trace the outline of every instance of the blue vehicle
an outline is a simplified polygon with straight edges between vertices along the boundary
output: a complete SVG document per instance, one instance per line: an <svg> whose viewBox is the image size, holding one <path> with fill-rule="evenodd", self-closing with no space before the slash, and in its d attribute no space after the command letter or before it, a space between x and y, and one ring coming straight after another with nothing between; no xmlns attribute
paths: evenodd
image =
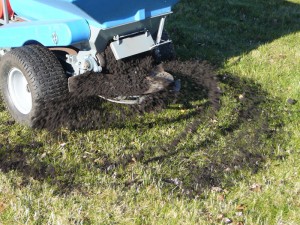
<svg viewBox="0 0 300 225"><path fill-rule="evenodd" d="M70 80L87 72L101 73L107 63L102 53L109 47L113 53L115 60L119 60L150 51L154 52L153 56L161 60L165 58L162 48L168 46L168 52L173 50L172 43L167 37L164 28L166 17L172 13L171 8L178 0L112 0L108 1L104 0L0 0L0 54L1 58L0 67L0 87L3 99L15 121L33 127L33 119L43 111L44 102L59 99L69 93ZM144 93L140 95L126 99L126 95L121 98L107 99L114 102L128 104L138 104L141 100ZM157 76L163 77L174 84L174 78L165 72L160 72ZM64 56L58 59L57 52ZM167 53L165 57L170 57Z"/></svg>

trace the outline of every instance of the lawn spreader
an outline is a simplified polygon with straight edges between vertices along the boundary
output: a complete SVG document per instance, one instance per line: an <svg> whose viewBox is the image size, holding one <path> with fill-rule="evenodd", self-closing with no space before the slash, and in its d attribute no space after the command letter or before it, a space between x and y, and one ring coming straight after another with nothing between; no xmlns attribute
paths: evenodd
<svg viewBox="0 0 300 225"><path fill-rule="evenodd" d="M18 123L33 127L34 119L45 110L45 103L51 102L65 98L70 94L78 91L82 94L95 95L112 102L124 104L139 104L150 95L164 91L177 92L180 88L180 82L164 70L160 63L166 60L174 58L174 48L164 28L166 17L172 13L171 8L178 0L154 0L150 1L132 0L35 0L0 0L0 54L1 58L0 67L0 86L3 99L11 115ZM83 88L87 82L89 87ZM120 81L124 87L120 88Z"/></svg>

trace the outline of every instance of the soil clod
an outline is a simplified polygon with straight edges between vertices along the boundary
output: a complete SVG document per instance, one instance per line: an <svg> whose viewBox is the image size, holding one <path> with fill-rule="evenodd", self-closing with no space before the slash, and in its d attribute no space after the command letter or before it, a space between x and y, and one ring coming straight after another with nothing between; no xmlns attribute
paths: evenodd
<svg viewBox="0 0 300 225"><path fill-rule="evenodd" d="M297 100L289 98L287 101L287 103L289 103L291 105L295 105L297 102Z"/></svg>

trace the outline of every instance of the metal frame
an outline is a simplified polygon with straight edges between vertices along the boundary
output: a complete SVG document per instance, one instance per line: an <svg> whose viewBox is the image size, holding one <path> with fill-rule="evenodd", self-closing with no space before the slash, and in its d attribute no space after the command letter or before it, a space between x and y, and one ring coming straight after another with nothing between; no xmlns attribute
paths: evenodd
<svg viewBox="0 0 300 225"><path fill-rule="evenodd" d="M164 29L165 19L166 21L166 16L163 16L160 21L159 27L156 40L156 44L159 44L161 42L162 34Z"/></svg>
<svg viewBox="0 0 300 225"><path fill-rule="evenodd" d="M9 17L7 4L7 0L2 0L3 10L4 19L0 19L0 23L3 24L8 24L9 22Z"/></svg>
<svg viewBox="0 0 300 225"><path fill-rule="evenodd" d="M95 63L92 59L96 60L97 53L102 53L105 49L110 41L113 40L117 42L120 41L120 43L126 41L126 38L134 38L140 35L148 35L153 41L145 47L148 47L142 51L144 52L149 51L161 45L171 42L171 40L162 40L162 35L166 18L171 12L165 14L148 18L146 20L138 21L110 28L104 30L100 28L94 27L90 25L91 32L91 36L89 41L71 45L79 49L78 54L71 55L67 55L67 61L72 67L74 71L70 72L74 75L79 75L87 71L81 66L84 66L86 62L90 65L95 65ZM137 51L143 48L144 42L140 40L139 45L135 44L131 44L132 48ZM102 70L101 66L89 67L91 71L98 72ZM117 60L119 57L114 53ZM119 47L116 51L120 50Z"/></svg>

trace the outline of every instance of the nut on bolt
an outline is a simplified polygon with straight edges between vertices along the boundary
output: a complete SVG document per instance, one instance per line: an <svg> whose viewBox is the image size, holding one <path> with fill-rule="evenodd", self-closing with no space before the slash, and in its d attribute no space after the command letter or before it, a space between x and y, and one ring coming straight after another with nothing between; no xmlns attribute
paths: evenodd
<svg viewBox="0 0 300 225"><path fill-rule="evenodd" d="M84 70L90 70L88 71L92 70L92 66L90 60L89 59L85 59L82 67L83 67Z"/></svg>

